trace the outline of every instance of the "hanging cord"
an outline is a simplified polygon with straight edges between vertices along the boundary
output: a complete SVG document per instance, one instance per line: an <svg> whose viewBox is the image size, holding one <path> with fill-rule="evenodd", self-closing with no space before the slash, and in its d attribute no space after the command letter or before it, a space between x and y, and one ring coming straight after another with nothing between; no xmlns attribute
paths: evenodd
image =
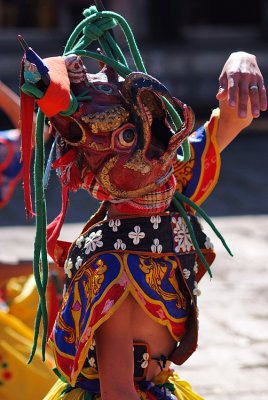
<svg viewBox="0 0 268 400"><path fill-rule="evenodd" d="M146 69L134 37L132 30L126 20L119 14L109 11L104 11L98 12L96 7L92 6L84 11L85 18L75 29L71 35L67 43L63 54L66 56L74 53L78 55L92 58L100 61L108 65L117 71L119 75L125 78L128 74L132 72L129 68L125 58L112 36L112 35L106 31L111 29L118 25L121 29L124 35L134 63L136 70L142 72L147 73ZM163 98L165 105L177 132L181 128L182 122L180 116L168 100ZM182 155L178 156L179 161L184 162L190 160L190 147L187 138L181 145L182 151ZM105 54L101 54L84 49L95 40L98 40ZM83 33L82 39L78 37ZM115 53L116 57L112 57Z"/></svg>
<svg viewBox="0 0 268 400"><path fill-rule="evenodd" d="M34 337L32 351L29 358L28 363L32 361L34 355L38 344L38 338L41 320L43 320L42 349L42 359L45 360L45 351L47 339L48 319L45 294L48 280L48 264L46 242L46 205L44 193L43 179L44 173L44 138L43 134L45 117L39 108L37 115L36 128L36 143L35 152L34 175L35 200L36 218L36 233L34 245L34 250L33 271L39 296L39 300L35 322L34 331Z"/></svg>
<svg viewBox="0 0 268 400"><path fill-rule="evenodd" d="M234 256L220 233L207 214L196 204L186 196L181 193L176 191L172 200L173 203L181 215L185 222L187 226L193 245L198 255L208 272L210 277L212 278L212 274L210 268L210 267L201 251L194 232L193 228L186 211L182 203L185 203L191 207L206 221L217 236L221 241L223 245L229 254L232 256Z"/></svg>

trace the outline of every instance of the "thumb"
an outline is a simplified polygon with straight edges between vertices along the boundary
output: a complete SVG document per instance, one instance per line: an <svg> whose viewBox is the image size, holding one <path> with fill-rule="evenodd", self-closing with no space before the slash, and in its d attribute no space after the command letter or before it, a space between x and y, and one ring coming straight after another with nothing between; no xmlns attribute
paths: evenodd
<svg viewBox="0 0 268 400"><path fill-rule="evenodd" d="M220 101L222 101L226 99L228 94L228 90L227 87L220 86L216 95L216 99Z"/></svg>

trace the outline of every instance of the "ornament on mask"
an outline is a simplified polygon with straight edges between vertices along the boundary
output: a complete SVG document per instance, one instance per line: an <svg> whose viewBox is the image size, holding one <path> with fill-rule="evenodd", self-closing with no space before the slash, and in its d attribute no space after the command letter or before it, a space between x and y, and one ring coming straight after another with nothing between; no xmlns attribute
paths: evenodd
<svg viewBox="0 0 268 400"><path fill-rule="evenodd" d="M61 148L66 150L66 143L68 149L76 148L75 156L81 183L89 173L93 174L97 181L108 194L115 199L129 199L142 196L155 190L168 180L173 171L172 164L178 148L193 129L194 117L192 110L177 99L172 97L164 85L149 75L139 72L130 73L125 79L121 77L110 67L105 65L97 74L88 74L80 56L73 55L66 56L64 60L70 83L70 89L78 100L78 108L72 115L63 115L59 113L50 118L51 125L60 135ZM179 131L175 132L165 106L163 98L167 99L177 111L183 112L184 122ZM83 96L87 96L87 100L79 100Z"/></svg>

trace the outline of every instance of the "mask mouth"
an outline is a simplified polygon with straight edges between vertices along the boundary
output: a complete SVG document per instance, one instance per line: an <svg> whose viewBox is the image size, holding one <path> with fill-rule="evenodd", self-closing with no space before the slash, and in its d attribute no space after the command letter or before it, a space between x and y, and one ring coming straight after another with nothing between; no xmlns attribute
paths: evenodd
<svg viewBox="0 0 268 400"><path fill-rule="evenodd" d="M161 120L154 118L151 127L151 140L147 150L145 154L147 159L151 161L152 160L157 160L163 156L166 152L168 149L170 139L172 136L172 132L170 128L166 126L166 124Z"/></svg>

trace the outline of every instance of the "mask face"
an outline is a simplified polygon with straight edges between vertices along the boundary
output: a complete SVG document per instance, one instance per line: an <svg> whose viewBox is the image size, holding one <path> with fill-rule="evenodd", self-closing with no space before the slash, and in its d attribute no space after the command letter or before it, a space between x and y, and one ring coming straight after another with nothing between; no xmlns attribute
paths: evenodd
<svg viewBox="0 0 268 400"><path fill-rule="evenodd" d="M73 55L66 57L65 61L70 81L72 91L78 102L78 106L76 110L71 116L57 115L51 118L51 124L59 133L62 140L70 146L76 147L81 158L80 163L83 174L89 171L94 174L97 180L106 192L116 198L122 199L139 197L154 190L168 179L172 172L172 162L181 143L192 130L194 119L191 109L176 99L171 97L166 88L157 80L145 74L137 72L131 73L123 80L112 68L105 66L96 74L88 74L80 57ZM171 102L175 109L182 109L184 117L184 123L179 132L174 132L164 104L164 97Z"/></svg>

